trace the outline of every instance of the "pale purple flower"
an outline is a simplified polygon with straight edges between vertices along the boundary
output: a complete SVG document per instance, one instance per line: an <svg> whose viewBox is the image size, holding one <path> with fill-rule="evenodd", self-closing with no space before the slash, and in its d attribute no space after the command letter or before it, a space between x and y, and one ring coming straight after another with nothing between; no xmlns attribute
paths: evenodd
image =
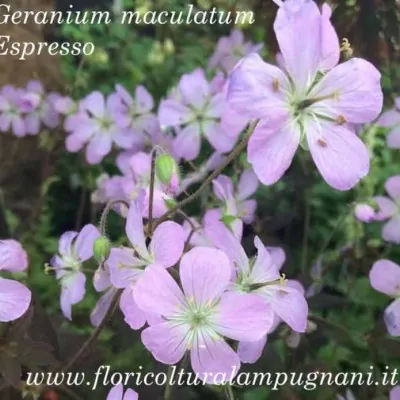
<svg viewBox="0 0 400 400"><path fill-rule="evenodd" d="M357 204L354 210L354 214L357 219L362 222L367 223L374 221L375 217L375 211L373 207L368 204Z"/></svg>
<svg viewBox="0 0 400 400"><path fill-rule="evenodd" d="M318 169L327 183L338 190L349 190L369 172L369 156L367 148L355 133L352 125L373 121L379 114L382 107L383 98L380 82L380 74L373 65L363 59L355 58L336 66L339 44L330 22L326 15L321 14L316 4L310 0L288 0L284 2L276 0L280 5L274 25L274 29L280 46L285 67L284 71L275 66L265 63L255 52L240 61L231 74L228 91L228 102L235 111L255 120L260 120L250 139L248 147L248 158L261 182L267 185L277 182L289 167L300 144L309 150ZM320 72L330 69L322 77ZM302 38L300 47L297 38Z"/></svg>
<svg viewBox="0 0 400 400"><path fill-rule="evenodd" d="M375 262L369 274L370 285L376 290L389 296L396 299L385 309L384 316L384 320L389 334L393 336L400 336L400 266L392 261L386 259L382 259L376 262Z"/></svg>
<svg viewBox="0 0 400 400"><path fill-rule="evenodd" d="M142 211L138 202L131 202L126 222L126 232L132 247L121 247L112 249L107 263L110 270L110 278L114 287L124 289L121 297L120 304L121 310L125 317L125 321L130 325L132 329L140 329L145 323L147 318L146 314L139 309L133 297L136 287L140 281L144 271L151 265L157 265L163 268L168 268L176 264L181 257L184 247L184 233L182 227L178 224L171 221L167 221L159 225L154 232L150 243L147 247L144 231L142 216Z"/></svg>
<svg viewBox="0 0 400 400"><path fill-rule="evenodd" d="M0 131L3 132L12 131L13 134L18 137L22 137L26 135L27 131L24 116L24 107L21 103L21 99L24 93L23 89L17 89L10 85L5 85L0 92Z"/></svg>
<svg viewBox="0 0 400 400"><path fill-rule="evenodd" d="M94 203L104 204L110 201L117 200L127 200L127 198L124 190L124 186L130 177L117 175L111 177L107 174L101 174L96 181L97 189L92 193L91 197L91 201Z"/></svg>
<svg viewBox="0 0 400 400"><path fill-rule="evenodd" d="M215 51L209 61L209 68L220 68L227 72L229 72L236 64L240 59L249 54L254 52L258 52L262 49L263 45L262 43L256 44L247 41L246 42L242 31L238 29L233 29L229 36L220 38L217 44Z"/></svg>
<svg viewBox="0 0 400 400"><path fill-rule="evenodd" d="M107 400L138 400L138 394L134 391L131 389L127 389L125 393L124 392L124 388L122 384L121 384L114 386L110 391L106 399Z"/></svg>
<svg viewBox="0 0 400 400"><path fill-rule="evenodd" d="M226 102L222 93L217 94L213 93L202 69L197 69L191 73L183 75L178 85L180 96L180 100L169 98L162 101L159 107L158 116L162 128L170 126L175 128L178 132L177 136L174 143L174 152L179 158L183 158L187 160L194 160L199 155L201 147L201 137L204 135L213 147L220 153L224 153L232 149L237 139L226 132L220 123L220 120L224 113L226 108Z"/></svg>
<svg viewBox="0 0 400 400"><path fill-rule="evenodd" d="M263 298L271 307L276 314L294 330L298 332L305 332L307 326L308 306L303 292L294 285L288 284L285 278L281 275L280 270L285 259L283 250L279 248L266 248L258 237L256 236L254 240L254 244L257 249L257 256L249 260L239 240L223 224L214 222L214 223L206 226L206 232L210 236L217 247L226 252L235 268L236 274L235 282L232 287L232 290L243 292L249 292L254 293Z"/></svg>
<svg viewBox="0 0 400 400"><path fill-rule="evenodd" d="M390 391L389 400L400 400L400 386L398 385L397 385Z"/></svg>
<svg viewBox="0 0 400 400"><path fill-rule="evenodd" d="M119 127L125 129L128 135L130 135L133 139L132 145L136 148L143 148L145 142L147 137L152 135L158 124L156 115L152 112L154 108L154 101L151 95L143 85L136 86L134 99L127 90L122 85L116 84L116 94L121 101L113 104L112 111Z"/></svg>
<svg viewBox="0 0 400 400"><path fill-rule="evenodd" d="M46 127L54 129L59 125L60 120L60 116L54 106L55 101L59 98L60 95L56 93L52 93L46 94L44 89L41 83L37 81L29 81L21 100L25 106L29 108L29 110L25 118L27 133L34 135L39 134L42 122Z"/></svg>
<svg viewBox="0 0 400 400"><path fill-rule="evenodd" d="M207 247L196 247L184 255L180 263L179 275L183 291L165 268L155 265L147 268L137 285L134 296L139 307L146 311L156 313L164 317L164 321L151 325L142 332L142 341L146 348L151 351L156 360L171 365L178 363L189 350L193 371L206 383L221 383L224 378L217 380L216 373L226 373L225 380L240 368L240 361L238 355L226 342L224 338L247 341L257 341L269 331L273 322L273 313L260 297L249 294L227 292L232 271L229 259L222 251ZM213 382L214 376L217 382Z"/></svg>
<svg viewBox="0 0 400 400"><path fill-rule="evenodd" d="M0 322L9 322L19 318L28 310L31 300L31 291L19 282L9 279L0 278ZM20 243L12 239L0 240L0 271L17 272L25 270L28 266L27 255Z"/></svg>
<svg viewBox="0 0 400 400"><path fill-rule="evenodd" d="M87 142L86 155L87 161L91 164L96 164L102 161L105 156L111 152L113 143L122 148L129 148L133 142L134 136L124 130L119 128L111 112L114 103L119 101L115 94L109 95L106 99L102 93L95 91L90 94L80 102L80 111L75 115L74 122L70 135L66 138L66 149L71 152L76 152L82 149Z"/></svg>
<svg viewBox="0 0 400 400"><path fill-rule="evenodd" d="M389 148L400 148L400 96L395 101L395 107L392 109L385 112L380 116L376 122L379 125L384 127L389 128L389 131L387 139L387 144Z"/></svg>
<svg viewBox="0 0 400 400"><path fill-rule="evenodd" d="M373 197L379 207L379 209L374 218L379 221L389 220L384 225L382 231L382 236L384 240L398 244L400 244L400 175L390 177L386 182L385 187L386 191L390 197L380 196Z"/></svg>
<svg viewBox="0 0 400 400"><path fill-rule="evenodd" d="M61 286L60 306L65 317L70 320L72 319L71 312L72 306L78 303L83 299L85 292L86 277L82 270L82 264L93 256L93 245L96 238L100 236L98 229L93 225L89 224L84 226L80 232L68 231L61 236L59 242L58 254L51 259L51 266L55 269L56 277L60 282Z"/></svg>
<svg viewBox="0 0 400 400"><path fill-rule="evenodd" d="M227 213L228 214L237 217L247 224L251 224L254 220L256 207L257 205L255 200L249 199L256 191L259 184L258 178L257 177L252 169L248 169L242 173L236 188L234 189L233 183L231 179L224 175L221 175L213 181L214 193L218 198L224 202L224 210L223 214ZM232 214L236 208L236 214Z"/></svg>

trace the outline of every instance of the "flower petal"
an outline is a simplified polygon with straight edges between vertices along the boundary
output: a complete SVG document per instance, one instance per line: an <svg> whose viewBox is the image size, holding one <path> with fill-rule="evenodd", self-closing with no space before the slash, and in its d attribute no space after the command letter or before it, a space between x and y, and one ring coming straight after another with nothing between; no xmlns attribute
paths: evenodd
<svg viewBox="0 0 400 400"><path fill-rule="evenodd" d="M74 244L74 248L76 253L81 261L85 261L93 256L93 248L94 242L100 235L99 231L93 224L89 224L84 226L78 235Z"/></svg>
<svg viewBox="0 0 400 400"><path fill-rule="evenodd" d="M369 278L371 286L376 290L389 296L394 297L400 295L400 266L392 261L385 259L381 259L373 264L369 274Z"/></svg>
<svg viewBox="0 0 400 400"><path fill-rule="evenodd" d="M107 396L106 400L122 400L123 394L123 386L122 384L118 384L111 389Z"/></svg>
<svg viewBox="0 0 400 400"><path fill-rule="evenodd" d="M365 60L357 58L353 58L343 63L338 65L327 73L309 94L309 98L322 98L327 97L325 100L319 101L310 107L313 112L327 116L336 120L340 117L344 117L347 122L358 124L370 122L376 119L382 110L383 100L383 95L380 83L381 76L379 72L372 64Z"/></svg>
<svg viewBox="0 0 400 400"><path fill-rule="evenodd" d="M111 306L112 300L116 292L116 288L111 288L105 292L99 299L91 313L90 318L92 325L95 327L99 326L100 324L103 320L106 315L109 308Z"/></svg>
<svg viewBox="0 0 400 400"><path fill-rule="evenodd" d="M271 127L269 123L261 122L256 128L250 139L248 146L248 160L252 165L259 180L266 185L270 185L278 181L290 166L300 141L300 133L298 127L293 124L287 123L276 130Z"/></svg>
<svg viewBox="0 0 400 400"><path fill-rule="evenodd" d="M82 107L88 111L96 117L100 117L99 118L103 117L105 110L105 100L104 96L101 92L97 91L90 93L85 99L82 100Z"/></svg>
<svg viewBox="0 0 400 400"><path fill-rule="evenodd" d="M145 325L146 321L146 316L144 312L137 305L134 298L132 287L128 287L122 292L120 300L120 307L122 314L123 312L125 322L133 329L136 330L141 329Z"/></svg>
<svg viewBox="0 0 400 400"><path fill-rule="evenodd" d="M383 239L389 242L400 244L400 214L393 216L383 227L382 231L382 235Z"/></svg>
<svg viewBox="0 0 400 400"><path fill-rule="evenodd" d="M387 144L389 148L396 148L396 149L400 148L400 125L389 132L387 139Z"/></svg>
<svg viewBox="0 0 400 400"><path fill-rule="evenodd" d="M233 292L229 292L222 295L218 308L218 314L213 316L213 321L214 329L223 336L236 340L245 341L254 341L259 340L266 335L273 325L274 319L274 313L272 310L260 296L249 294L245 294Z"/></svg>
<svg viewBox="0 0 400 400"><path fill-rule="evenodd" d="M29 307L31 300L31 294L30 290L20 283L16 281L7 279L0 278L0 322L7 322L15 320L22 316L26 312Z"/></svg>
<svg viewBox="0 0 400 400"><path fill-rule="evenodd" d="M394 109L386 111L385 112L381 114L379 118L377 119L376 124L381 126L384 127L390 128L398 124L400 124L400 112Z"/></svg>
<svg viewBox="0 0 400 400"><path fill-rule="evenodd" d="M386 192L390 195L390 197L396 201L400 201L400 175L396 175L398 176L393 176L387 179L386 183L385 184L385 188Z"/></svg>
<svg viewBox="0 0 400 400"><path fill-rule="evenodd" d="M201 145L200 125L196 123L191 123L181 130L178 134L173 143L173 147L174 153L178 158L182 158L189 161L193 160L199 156Z"/></svg>
<svg viewBox="0 0 400 400"><path fill-rule="evenodd" d="M211 93L210 88L208 83L203 69L199 68L192 72L182 76L178 86L181 93L186 103L191 105L195 107L203 107Z"/></svg>
<svg viewBox="0 0 400 400"><path fill-rule="evenodd" d="M390 335L395 336L400 336L400 299L396 299L387 307L384 313L384 318L385 324Z"/></svg>
<svg viewBox="0 0 400 400"><path fill-rule="evenodd" d="M259 182L257 176L252 169L247 169L241 174L240 179L238 185L237 192L236 196L238 200L242 201L247 199L255 193L259 185Z"/></svg>
<svg viewBox="0 0 400 400"><path fill-rule="evenodd" d="M154 106L154 102L153 98L146 88L142 85L138 85L136 88L135 93L135 101L136 109L138 113L142 114L150 112L153 108Z"/></svg>
<svg viewBox="0 0 400 400"><path fill-rule="evenodd" d="M378 207L379 205L379 209L376 213L374 219L378 220L379 221L385 220L395 215L397 211L397 209L396 205L392 200L387 197L383 196L377 196L372 199L377 203Z"/></svg>
<svg viewBox="0 0 400 400"><path fill-rule="evenodd" d="M183 289L187 298L193 298L197 304L204 304L209 303L219 298L223 292L227 289L232 271L230 262L226 254L220 250L207 247L196 247L183 255L180 265L180 276Z"/></svg>
<svg viewBox="0 0 400 400"><path fill-rule="evenodd" d="M242 363L255 363L261 356L267 341L267 335L264 335L262 338L256 341L248 342L240 341L238 347L238 354Z"/></svg>
<svg viewBox="0 0 400 400"><path fill-rule="evenodd" d="M188 122L191 117L191 113L190 109L186 106L174 100L170 99L165 100L161 101L158 111L158 117L159 121L162 126L179 126Z"/></svg>
<svg viewBox="0 0 400 400"><path fill-rule="evenodd" d="M234 69L229 78L228 84L227 99L230 107L238 113L250 119L268 119L269 123L275 124L287 118L288 112L285 102L285 97L282 89L287 89L289 85L287 78L283 72L275 66L265 63L258 54L252 53L241 60Z"/></svg>
<svg viewBox="0 0 400 400"><path fill-rule="evenodd" d="M217 335L212 335L209 331L201 330L197 334L191 349L191 363L193 370L205 383L214 384L221 384L235 376L240 367L240 361L238 356L234 350L220 337Z"/></svg>
<svg viewBox="0 0 400 400"><path fill-rule="evenodd" d="M185 241L185 236L182 227L177 223L170 221L166 221L158 226L154 232L150 246L150 252L154 258L155 262L165 267L170 267L177 263L183 252Z"/></svg>
<svg viewBox="0 0 400 400"><path fill-rule="evenodd" d="M149 259L149 253L146 245L144 231L143 223L142 212L139 202L133 201L130 204L126 224L126 232L130 242L137 253L144 259Z"/></svg>
<svg viewBox="0 0 400 400"><path fill-rule="evenodd" d="M320 173L328 184L338 190L348 190L355 186L360 180L366 176L369 170L369 156L367 148L355 133L349 130L345 127L331 122L322 120L316 121L309 120L305 128L309 148L314 161Z"/></svg>
<svg viewBox="0 0 400 400"><path fill-rule="evenodd" d="M175 314L184 308L184 297L182 292L178 285L164 267L155 264L147 267L138 281L135 288L134 295L135 301L140 308L146 312L167 316Z"/></svg>
<svg viewBox="0 0 400 400"><path fill-rule="evenodd" d="M156 360L165 364L172 365L178 363L183 357L190 344L189 339L189 325L183 323L166 321L162 323L150 326L143 331L141 336L143 344L153 355Z"/></svg>

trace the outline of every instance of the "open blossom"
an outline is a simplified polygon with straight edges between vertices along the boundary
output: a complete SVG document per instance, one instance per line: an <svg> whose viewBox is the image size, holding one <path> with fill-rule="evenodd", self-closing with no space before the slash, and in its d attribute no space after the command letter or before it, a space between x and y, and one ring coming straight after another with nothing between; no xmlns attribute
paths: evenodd
<svg viewBox="0 0 400 400"><path fill-rule="evenodd" d="M81 271L82 264L93 256L93 246L95 239L101 235L98 230L94 225L88 224L82 228L80 232L69 231L64 233L60 238L59 243L58 254L51 259L51 266L55 269L56 277L61 282L61 294L60 301L61 309L65 317L71 320L72 318L71 313L72 305L79 303L84 297L85 291L86 275Z"/></svg>
<svg viewBox="0 0 400 400"><path fill-rule="evenodd" d="M265 300L266 303L270 305L275 314L285 322L294 330L298 332L305 332L307 326L308 306L302 291L298 289L296 285L288 284L281 275L280 270L285 259L283 251L278 248L266 248L258 237L256 236L254 240L254 244L257 249L257 256L249 260L239 240L235 237L231 231L227 230L223 224L214 222L206 227L206 232L213 241L216 246L226 252L235 268L236 280L231 290L242 292L248 292L256 294Z"/></svg>
<svg viewBox="0 0 400 400"><path fill-rule="evenodd" d="M31 301L31 291L19 282L9 279L0 278L0 322L8 322L20 318L27 310ZM11 239L0 241L0 271L17 272L24 271L27 267L27 254L20 244L20 243Z"/></svg>
<svg viewBox="0 0 400 400"><path fill-rule="evenodd" d="M21 100L25 106L29 108L29 110L25 118L26 127L27 133L34 135L38 134L42 123L49 128L56 128L59 123L59 114L54 107L55 100L60 96L56 93L52 93L46 94L44 88L40 82L36 81L29 81Z"/></svg>
<svg viewBox="0 0 400 400"><path fill-rule="evenodd" d="M26 125L23 113L29 110L23 105L21 100L24 93L22 89L15 88L10 85L5 85L0 92L0 131L3 132L11 131L15 136L20 137L25 136L27 133Z"/></svg>
<svg viewBox="0 0 400 400"><path fill-rule="evenodd" d="M222 93L216 94L212 92L210 85L205 76L204 70L198 69L191 73L183 75L178 85L179 95L163 100L159 107L158 117L161 126L170 126L175 128L178 132L174 145L176 155L187 160L193 160L199 155L201 147L201 137L205 136L214 149L220 153L224 153L232 149L236 141L232 134L228 135L220 123L220 119L223 115L226 107L226 103Z"/></svg>
<svg viewBox="0 0 400 400"><path fill-rule="evenodd" d="M242 31L238 29L233 29L229 36L220 38L217 44L215 51L209 61L209 68L220 68L227 72L229 72L236 64L240 59L249 54L254 52L258 52L262 49L263 45L262 43L256 44L247 41L246 42Z"/></svg>
<svg viewBox="0 0 400 400"><path fill-rule="evenodd" d="M345 394L344 396L340 395L337 395L337 400L356 400L356 399L353 393L350 389L346 389Z"/></svg>
<svg viewBox="0 0 400 400"><path fill-rule="evenodd" d="M386 182L385 187L386 191L390 197L382 196L373 197L379 207L379 211L375 215L375 220L381 221L388 220L384 225L382 231L382 236L384 240L399 244L400 242L400 175L390 177Z"/></svg>
<svg viewBox="0 0 400 400"><path fill-rule="evenodd" d="M132 246L131 248L125 247L113 248L107 261L110 271L110 278L113 286L124 290L121 296L120 304L121 310L125 317L125 321L134 329L139 329L146 323L147 315L138 308L133 296L137 285L140 281L144 271L151 265L157 265L163 268L168 268L177 263L181 256L184 248L184 233L180 225L171 221L167 221L159 225L154 232L150 245L146 245L142 215L142 211L138 202L132 202L130 205L126 222L126 232Z"/></svg>
<svg viewBox="0 0 400 400"><path fill-rule="evenodd" d="M122 384L121 384L114 386L110 391L106 399L107 400L138 400L138 394L134 391L131 389L127 389L125 393L124 394L124 389Z"/></svg>
<svg viewBox="0 0 400 400"><path fill-rule="evenodd" d="M244 171L241 175L236 188L234 189L233 183L231 179L223 175L221 175L213 181L214 194L225 203L224 210L230 215L232 215L229 208L236 209L236 213L234 216L242 220L247 224L251 224L254 220L255 212L257 204L255 200L249 198L256 192L259 182L257 177L252 169ZM230 205L234 203L235 206Z"/></svg>
<svg viewBox="0 0 400 400"><path fill-rule="evenodd" d="M383 259L374 263L369 274L370 285L376 290L389 296L396 299L386 308L384 314L384 319L388 332L393 336L400 336L400 266L389 260Z"/></svg>
<svg viewBox="0 0 400 400"><path fill-rule="evenodd" d="M400 96L395 101L395 107L392 109L385 112L380 116L376 122L379 125L384 127L389 128L389 131L387 139L387 143L389 148L400 148Z"/></svg>
<svg viewBox="0 0 400 400"><path fill-rule="evenodd" d="M129 148L133 142L133 136L128 132L118 127L117 122L114 118L111 112L114 103L119 101L114 93L106 98L102 93L95 91L82 100L80 104L80 110L77 114L74 120L74 124L71 128L71 132L66 139L66 146L68 151L72 152L76 152L83 148L87 142L86 155L87 161L91 164L95 164L101 162L104 157L111 152L113 143L122 148Z"/></svg>
<svg viewBox="0 0 400 400"><path fill-rule="evenodd" d="M207 247L196 247L184 255L180 263L179 275L183 291L165 268L155 265L147 268L137 286L134 296L139 307L146 311L156 313L164 317L163 321L152 324L142 332L142 342L158 361L171 365L178 363L189 350L193 370L206 382L212 383L216 373L226 373L225 378L238 371L240 364L238 355L227 343L224 338L247 341L256 341L265 335L273 324L273 314L269 307L258 296L228 292L232 270L229 260L223 251Z"/></svg>
<svg viewBox="0 0 400 400"><path fill-rule="evenodd" d="M340 45L327 15L321 14L316 4L310 0L288 0L284 2L275 0L280 5L274 26L285 66L284 70L266 63L255 53L249 55L239 62L230 75L227 100L234 110L252 119L260 121L250 139L248 147L248 158L261 182L267 185L277 182L289 167L299 145L308 148L319 171L328 184L339 190L349 190L369 172L369 155L366 147L355 133L352 124L360 124L373 121L381 111L383 98L380 82L380 74L371 63L356 57L337 66ZM297 39L301 37L301 46Z"/></svg>
<svg viewBox="0 0 400 400"><path fill-rule="evenodd" d="M113 104L111 110L117 122L119 127L125 130L127 135L131 136L134 139L132 145L138 147L143 147L147 137L150 136L157 126L158 123L156 115L152 113L154 106L154 101L151 95L143 85L136 86L134 99L129 92L123 86L118 84L116 87L116 94L120 101Z"/></svg>

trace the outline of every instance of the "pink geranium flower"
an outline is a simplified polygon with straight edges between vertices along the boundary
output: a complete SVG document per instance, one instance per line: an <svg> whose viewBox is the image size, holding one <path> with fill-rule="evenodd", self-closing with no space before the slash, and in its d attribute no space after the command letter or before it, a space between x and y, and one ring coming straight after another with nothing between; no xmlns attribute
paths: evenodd
<svg viewBox="0 0 400 400"><path fill-rule="evenodd" d="M195 247L182 257L179 273L183 291L164 267L154 265L146 269L137 285L134 297L139 307L148 312L152 312L163 316L164 320L151 325L142 332L142 342L158 361L171 365L178 363L187 351L190 351L192 369L207 383L220 383L224 379L212 380L217 373L225 373L225 379L229 378L230 374L237 372L240 366L239 356L226 342L225 337L235 340L252 341L259 340L270 328L273 322L273 313L269 308L258 296L228 292L232 270L228 258L221 250L205 247Z"/></svg>
<svg viewBox="0 0 400 400"><path fill-rule="evenodd" d="M31 294L30 290L20 283L11 279L0 278L0 322L9 322L17 319L25 313L29 307L31 300ZM11 239L0 241L0 271L17 272L23 271L27 268L28 264L27 254L20 244L20 243Z"/></svg>
<svg viewBox="0 0 400 400"><path fill-rule="evenodd" d="M376 290L389 296L396 299L386 308L384 314L384 319L388 332L393 336L400 336L400 266L389 260L383 259L374 263L369 274L370 285Z"/></svg>
<svg viewBox="0 0 400 400"><path fill-rule="evenodd" d="M174 145L174 152L179 158L183 158L187 160L194 160L199 155L201 147L201 137L205 136L214 149L220 153L224 153L232 149L236 141L237 137L233 137L232 133L228 134L219 122L226 110L226 102L222 93L213 93L209 83L206 78L204 70L197 69L193 72L182 76L178 86L178 93L174 96L162 101L159 107L158 117L161 126L174 127L178 132Z"/></svg>
<svg viewBox="0 0 400 400"><path fill-rule="evenodd" d="M400 400L400 385L396 386L390 391L389 400Z"/></svg>
<svg viewBox="0 0 400 400"><path fill-rule="evenodd" d="M274 25L274 29L280 46L285 70L266 63L254 52L240 61L231 74L228 89L228 102L235 111L252 119L260 119L259 123L249 142L248 149L248 158L261 182L267 185L277 182L289 167L299 145L308 148L319 171L328 184L339 190L348 190L369 172L369 155L366 147L356 134L351 124L360 124L373 121L381 111L383 98L380 82L380 74L373 65L363 59L355 58L338 65L339 42L327 15L321 14L316 4L310 0L288 0L284 2L275 0L280 5Z"/></svg>
<svg viewBox="0 0 400 400"><path fill-rule="evenodd" d="M85 274L81 271L83 262L89 260L93 255L93 246L95 239L101 235L98 230L94 225L88 224L82 228L80 232L69 231L64 233L60 238L59 243L58 254L53 257L50 264L55 270L57 279L61 282L61 292L60 303L62 312L67 319L72 320L72 306L78 303L83 299L85 292L85 288L86 278Z"/></svg>
<svg viewBox="0 0 400 400"><path fill-rule="evenodd" d="M184 248L184 233L181 226L175 222L169 221L163 223L158 226L154 232L150 243L147 247L144 231L142 215L142 211L138 202L132 202L129 208L126 224L126 232L132 246L131 248L125 247L113 248L107 261L110 271L110 279L114 287L124 289L120 302L120 307L125 317L125 321L130 325L132 329L139 329L146 323L147 315L138 308L133 296L137 285L140 281L145 269L154 264L166 269L177 263L181 256Z"/></svg>

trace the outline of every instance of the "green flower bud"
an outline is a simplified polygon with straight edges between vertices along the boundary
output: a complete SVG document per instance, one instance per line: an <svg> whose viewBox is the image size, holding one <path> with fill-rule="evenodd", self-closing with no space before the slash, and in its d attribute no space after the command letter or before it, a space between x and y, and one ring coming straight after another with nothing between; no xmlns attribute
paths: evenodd
<svg viewBox="0 0 400 400"><path fill-rule="evenodd" d="M93 248L94 257L96 261L101 262L105 260L109 257L111 249L111 244L108 238L104 236L100 236L94 241Z"/></svg>
<svg viewBox="0 0 400 400"><path fill-rule="evenodd" d="M174 159L170 155L165 153L157 157L155 165L156 176L162 183L166 184L170 183L174 173L176 173L178 168Z"/></svg>
<svg viewBox="0 0 400 400"><path fill-rule="evenodd" d="M177 202L172 198L168 199L164 199L164 201L165 203L168 208L169 209L170 209L174 208L177 204Z"/></svg>

